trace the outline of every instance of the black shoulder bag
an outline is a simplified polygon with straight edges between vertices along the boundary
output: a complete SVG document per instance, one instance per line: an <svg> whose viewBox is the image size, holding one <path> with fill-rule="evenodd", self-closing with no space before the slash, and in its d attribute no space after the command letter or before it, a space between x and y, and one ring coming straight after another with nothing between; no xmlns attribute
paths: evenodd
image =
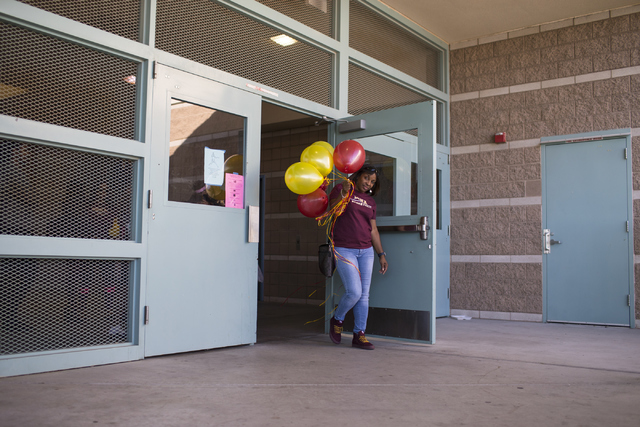
<svg viewBox="0 0 640 427"><path fill-rule="evenodd" d="M319 268L322 274L328 277L332 277L333 273L335 270L335 258L333 248L331 244L323 244L319 246L318 252Z"/></svg>

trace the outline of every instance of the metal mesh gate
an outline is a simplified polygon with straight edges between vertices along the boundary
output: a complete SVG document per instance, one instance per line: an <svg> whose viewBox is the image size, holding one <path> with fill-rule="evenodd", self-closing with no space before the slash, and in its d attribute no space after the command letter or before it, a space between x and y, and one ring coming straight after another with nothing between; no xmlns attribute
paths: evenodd
<svg viewBox="0 0 640 427"><path fill-rule="evenodd" d="M37 236L85 239L133 240L133 192L135 165L134 160L7 139L0 140L0 235ZM131 342L131 314L132 260L60 259L6 257L0 260L0 354L4 355Z"/></svg>
<svg viewBox="0 0 640 427"><path fill-rule="evenodd" d="M140 6L142 0L76 0L72 1L50 0L17 0L24 3L97 28L134 40L139 40Z"/></svg>
<svg viewBox="0 0 640 427"><path fill-rule="evenodd" d="M133 193L135 161L111 156L28 143L9 139L0 139L0 167L2 171L0 178L0 234L9 235L57 237L92 239L133 240Z"/></svg>
<svg viewBox="0 0 640 427"><path fill-rule="evenodd" d="M442 91L441 53L425 41L355 0L350 0L349 29L349 46Z"/></svg>
<svg viewBox="0 0 640 427"><path fill-rule="evenodd" d="M69 259L13 258L0 258L0 355L5 355L132 342L130 307L132 262L127 260L91 260Z"/></svg>
<svg viewBox="0 0 640 427"><path fill-rule="evenodd" d="M333 55L309 44L299 41L289 46L282 46L270 39L283 33L209 0L188 0L184 1L158 0L156 24L156 47L171 53L292 94L328 106L333 106L332 87L332 73Z"/></svg>
<svg viewBox="0 0 640 427"><path fill-rule="evenodd" d="M349 63L349 101L348 110L350 114L355 115L363 114L428 101L432 99L401 86L352 63ZM436 143L442 144L442 103L437 103L436 108Z"/></svg>
<svg viewBox="0 0 640 427"><path fill-rule="evenodd" d="M334 4L333 0L315 0L293 1L271 0L255 0L281 13L330 37L334 37L334 20L333 18Z"/></svg>
<svg viewBox="0 0 640 427"><path fill-rule="evenodd" d="M136 88L134 84L138 71L138 64L26 29L0 22L0 32L2 39L0 48L0 114L135 140L135 124Z"/></svg>
<svg viewBox="0 0 640 427"><path fill-rule="evenodd" d="M384 110L401 106L413 104L430 100L430 98L414 92L399 85L351 63L349 66L349 90L348 95L349 99L348 110L350 114L355 115Z"/></svg>

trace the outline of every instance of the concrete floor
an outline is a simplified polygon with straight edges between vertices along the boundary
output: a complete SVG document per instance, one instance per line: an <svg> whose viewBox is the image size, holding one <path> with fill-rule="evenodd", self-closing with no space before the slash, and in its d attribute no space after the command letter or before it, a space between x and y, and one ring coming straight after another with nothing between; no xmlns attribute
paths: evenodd
<svg viewBox="0 0 640 427"><path fill-rule="evenodd" d="M135 362L0 379L0 426L76 426L99 425L145 426L401 426L640 426L640 331L635 329L483 320L438 319L436 346L370 338L377 350L368 352L350 347L350 336L344 334L341 346L333 345L323 331L322 321L304 326L304 322L322 317L322 308L260 303L257 345L151 358Z"/></svg>

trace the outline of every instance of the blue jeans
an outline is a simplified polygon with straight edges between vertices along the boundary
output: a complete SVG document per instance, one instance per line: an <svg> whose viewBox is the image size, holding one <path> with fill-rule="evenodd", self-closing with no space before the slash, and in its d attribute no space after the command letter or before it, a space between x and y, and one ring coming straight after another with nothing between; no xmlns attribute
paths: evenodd
<svg viewBox="0 0 640 427"><path fill-rule="evenodd" d="M365 331L368 317L369 299L369 294L374 258L374 251L373 247L365 249L353 249L341 247L335 247L337 253L351 262L352 266L341 259L337 259L336 268L342 280L345 291L335 311L334 316L336 320L343 321L348 311L353 308L354 320L354 332Z"/></svg>

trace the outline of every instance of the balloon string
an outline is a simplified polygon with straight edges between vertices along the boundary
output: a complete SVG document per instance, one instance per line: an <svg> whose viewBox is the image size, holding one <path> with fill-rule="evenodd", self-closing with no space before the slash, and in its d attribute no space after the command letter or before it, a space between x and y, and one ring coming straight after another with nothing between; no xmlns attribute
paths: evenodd
<svg viewBox="0 0 640 427"><path fill-rule="evenodd" d="M321 216L315 218L319 226L327 226L327 239L330 245L336 261L340 261L352 266L360 273L358 267L339 253L335 248L333 238L333 234L335 223L338 217L342 215L351 199L354 191L354 186L352 185L348 192L347 196L339 200L331 209ZM338 173L339 179L332 179L334 181L349 179L339 174Z"/></svg>
<svg viewBox="0 0 640 427"><path fill-rule="evenodd" d="M337 305L335 308L325 315L317 319L305 322L304 325L311 324L309 323L314 323L321 320L325 319L329 316L333 314L333 312L337 309ZM334 293L334 294L328 297L320 306L324 305L330 298L337 295L337 294Z"/></svg>
<svg viewBox="0 0 640 427"><path fill-rule="evenodd" d="M320 304L319 305L320 307L327 303L329 299L333 296L337 296L336 292L335 294L334 292L332 295L328 297Z"/></svg>
<svg viewBox="0 0 640 427"><path fill-rule="evenodd" d="M352 266L360 273L359 268L335 250L333 239L333 232L336 220L345 210L354 192L354 188L352 184L347 196L341 199L328 211L322 215L315 218L319 226L327 226L326 232L328 241L332 249L336 261L343 262ZM303 325L317 322L331 316L337 308L337 305L328 313L326 315L314 320L308 321ZM335 174L339 177L336 179L327 179L327 181L338 181L348 179L348 178L338 173ZM338 294L334 293L327 298L318 306L323 306L333 297ZM284 305L292 295L302 288L301 286L288 296L282 304ZM317 291L313 291L309 296L313 295Z"/></svg>
<svg viewBox="0 0 640 427"><path fill-rule="evenodd" d="M281 304L281 306L285 304L289 299L292 296L302 288L306 285L301 285L292 292ZM322 282L326 281L326 279L322 279L310 285L311 286L313 286L321 283ZM317 290L315 290L307 297L311 297Z"/></svg>
<svg viewBox="0 0 640 427"><path fill-rule="evenodd" d="M319 226L323 226L335 221L335 218L343 213L350 198L353 190L353 185L350 192L348 198L342 198L339 202L326 212L322 215L315 218ZM336 173L337 177L332 179L326 178L327 183L334 181L343 181L349 178L339 173Z"/></svg>

